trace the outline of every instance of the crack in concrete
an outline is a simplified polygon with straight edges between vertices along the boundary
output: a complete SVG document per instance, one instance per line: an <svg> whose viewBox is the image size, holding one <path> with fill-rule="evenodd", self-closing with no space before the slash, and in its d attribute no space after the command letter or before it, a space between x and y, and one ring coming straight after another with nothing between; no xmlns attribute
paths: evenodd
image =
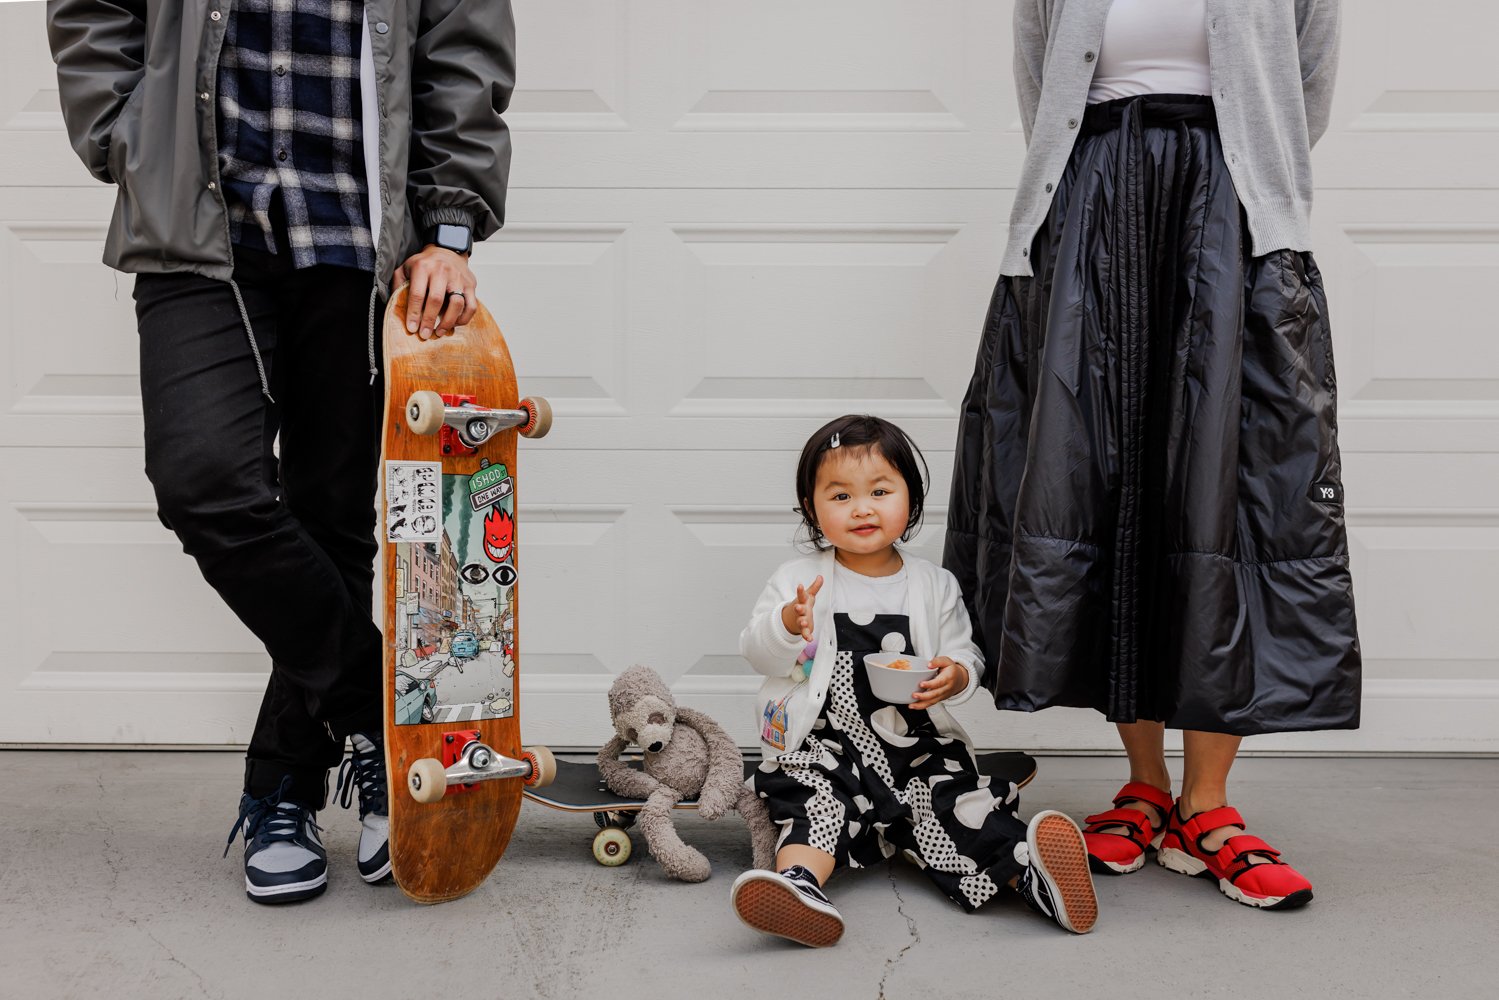
<svg viewBox="0 0 1499 1000"><path fill-rule="evenodd" d="M122 876L122 867L127 859L126 852L114 844L115 830L112 817L103 802L93 810L100 842L100 857L109 874L108 884L102 887L100 897L105 908L145 936L160 949L168 961L184 970L195 979L201 996L209 998L222 995L211 992L211 986L203 976L178 958L172 948L163 941L136 916L130 913L115 900ZM97 774L96 784L102 798L110 793L102 774Z"/></svg>
<svg viewBox="0 0 1499 1000"><path fill-rule="evenodd" d="M895 871L895 863L887 861L887 873L892 891L896 898L898 913L905 919L911 939L895 956L886 960L884 972L880 981L878 994L879 1000L886 1000L886 984L891 974L907 952L921 941L921 936L915 919L904 910L904 900L899 891Z"/></svg>
<svg viewBox="0 0 1499 1000"><path fill-rule="evenodd" d="M130 918L130 923L143 933L163 950L168 961L176 965L194 977L198 984L201 995L205 997L221 996L223 994L211 994L209 985L202 975L177 958L172 949L147 928L139 925L138 921L134 918Z"/></svg>

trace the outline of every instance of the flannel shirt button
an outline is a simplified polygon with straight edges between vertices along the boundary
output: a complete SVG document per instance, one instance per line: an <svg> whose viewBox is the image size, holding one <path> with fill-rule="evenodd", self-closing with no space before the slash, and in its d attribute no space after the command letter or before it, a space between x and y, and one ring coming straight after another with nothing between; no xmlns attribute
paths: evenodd
<svg viewBox="0 0 1499 1000"><path fill-rule="evenodd" d="M209 16L211 20L216 22L220 20L222 16L220 11L215 10L211 12Z"/></svg>
<svg viewBox="0 0 1499 1000"><path fill-rule="evenodd" d="M375 27L377 33L384 34L388 33L389 27L387 23L382 21L377 23Z"/></svg>
<svg viewBox="0 0 1499 1000"><path fill-rule="evenodd" d="M281 149L277 151L276 156L278 160L284 162L287 158L287 153L285 149Z"/></svg>
<svg viewBox="0 0 1499 1000"><path fill-rule="evenodd" d="M275 74L279 77L285 76L287 70L284 65L278 65L275 69Z"/></svg>

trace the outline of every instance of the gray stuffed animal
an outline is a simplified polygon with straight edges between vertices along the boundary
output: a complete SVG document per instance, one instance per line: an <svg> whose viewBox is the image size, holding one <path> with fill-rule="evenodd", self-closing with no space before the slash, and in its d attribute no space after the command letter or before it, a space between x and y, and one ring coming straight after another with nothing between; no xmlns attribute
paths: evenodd
<svg viewBox="0 0 1499 1000"><path fill-rule="evenodd" d="M744 784L741 753L723 728L704 713L677 706L664 680L650 668L633 665L615 680L608 695L615 736L598 754L598 768L615 794L647 800L638 818L650 852L670 877L687 882L702 882L710 876L710 863L700 851L684 843L676 832L671 813L677 802L697 796L702 818L715 821L730 810L737 810L749 824L755 868L769 868L773 862L777 835L763 801ZM645 750L643 771L622 763L620 754L633 743Z"/></svg>

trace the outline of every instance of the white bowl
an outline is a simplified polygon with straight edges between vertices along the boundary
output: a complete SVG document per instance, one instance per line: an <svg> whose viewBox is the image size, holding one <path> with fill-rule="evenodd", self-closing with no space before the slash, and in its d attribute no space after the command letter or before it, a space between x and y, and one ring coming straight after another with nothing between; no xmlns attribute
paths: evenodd
<svg viewBox="0 0 1499 1000"><path fill-rule="evenodd" d="M936 676L939 670L934 668L917 668L916 664L922 662L919 657L898 653L870 653L863 657L871 689L876 697L891 704L909 705L921 682ZM911 669L899 669L888 667L889 663L902 659L912 663Z"/></svg>

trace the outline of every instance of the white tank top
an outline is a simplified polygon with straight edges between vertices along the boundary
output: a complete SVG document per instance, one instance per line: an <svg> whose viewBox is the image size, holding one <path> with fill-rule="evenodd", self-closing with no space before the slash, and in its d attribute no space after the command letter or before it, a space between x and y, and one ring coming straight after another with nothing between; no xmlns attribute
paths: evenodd
<svg viewBox="0 0 1499 1000"><path fill-rule="evenodd" d="M1205 0L1112 0L1088 97L1089 104L1125 97L1154 93L1210 95L1211 91Z"/></svg>

